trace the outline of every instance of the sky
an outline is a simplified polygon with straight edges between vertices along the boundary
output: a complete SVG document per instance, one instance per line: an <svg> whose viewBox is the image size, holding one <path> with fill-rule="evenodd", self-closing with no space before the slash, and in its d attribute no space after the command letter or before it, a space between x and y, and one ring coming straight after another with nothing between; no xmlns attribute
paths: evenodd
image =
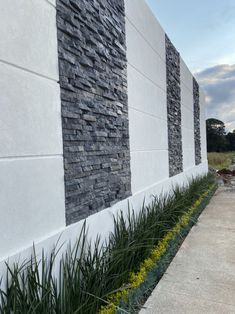
<svg viewBox="0 0 235 314"><path fill-rule="evenodd" d="M232 131L235 127L235 0L155 0L146 0L155 15L188 66L193 73L204 90L206 94L207 110L207 118L213 117L221 120L225 123L227 131Z"/></svg>

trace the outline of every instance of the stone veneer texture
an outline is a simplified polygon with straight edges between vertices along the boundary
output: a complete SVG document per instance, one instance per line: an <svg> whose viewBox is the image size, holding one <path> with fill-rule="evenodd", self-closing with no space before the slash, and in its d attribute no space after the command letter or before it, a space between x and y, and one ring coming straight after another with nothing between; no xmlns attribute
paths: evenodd
<svg viewBox="0 0 235 314"><path fill-rule="evenodd" d="M124 0L57 0L57 19L59 66L62 109L62 121L64 156L66 213L67 224L73 223L113 204L118 201L127 198L131 193L128 110L127 97L127 68L125 34L125 19Z"/></svg>
<svg viewBox="0 0 235 314"><path fill-rule="evenodd" d="M169 175L170 177L178 174L183 171L182 141L181 120L181 99L180 76L180 56L179 54L169 39L166 34L165 40L166 50L166 70L167 92L167 106L168 128L168 139L169 161Z"/></svg>
<svg viewBox="0 0 235 314"><path fill-rule="evenodd" d="M193 78L193 88L194 116L194 134L195 152L195 164L197 165L201 163L201 147L200 128L200 110L199 91L199 86L195 78Z"/></svg>

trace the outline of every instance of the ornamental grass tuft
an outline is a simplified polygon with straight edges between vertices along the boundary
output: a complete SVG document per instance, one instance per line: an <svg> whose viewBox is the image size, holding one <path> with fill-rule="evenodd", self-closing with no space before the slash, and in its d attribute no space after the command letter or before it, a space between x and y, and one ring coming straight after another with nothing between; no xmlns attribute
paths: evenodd
<svg viewBox="0 0 235 314"><path fill-rule="evenodd" d="M153 198L152 203L143 207L137 214L130 209L126 220L121 212L118 217L114 217L114 230L105 243L100 243L100 238L96 240L95 245L87 245L85 223L74 248L69 245L59 262L59 269L55 277L55 262L59 249L55 248L49 256L43 252L39 259L35 252L30 259L21 265L17 264L11 266L6 264L6 276L5 285L0 292L0 313L5 314L73 314L89 314L100 313L107 314L116 312L129 313L119 307L119 301L127 299L129 290L137 287L142 283L148 272L161 255L166 252L166 244L170 239L171 235L179 231L180 226L188 224L190 218L189 213L193 204L203 196L214 183L214 177L211 175L190 180L189 185L180 188L176 187L171 194Z"/></svg>

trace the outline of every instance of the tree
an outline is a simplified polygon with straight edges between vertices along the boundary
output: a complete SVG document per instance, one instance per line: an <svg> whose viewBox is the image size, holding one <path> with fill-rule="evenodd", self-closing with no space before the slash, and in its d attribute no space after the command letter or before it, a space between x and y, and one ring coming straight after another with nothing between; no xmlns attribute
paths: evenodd
<svg viewBox="0 0 235 314"><path fill-rule="evenodd" d="M212 119L207 119L206 123L207 133L207 148L208 152L220 152L228 150L228 142L226 138L225 125L222 121L217 119L211 118Z"/></svg>
<svg viewBox="0 0 235 314"><path fill-rule="evenodd" d="M212 118L208 119L207 119L206 123L207 125L207 129L211 131L215 134L220 136L224 136L226 134L225 130L225 126L224 122L223 122L220 120Z"/></svg>
<svg viewBox="0 0 235 314"><path fill-rule="evenodd" d="M232 131L234 132L229 132L226 136L226 138L228 142L229 146L229 150L231 151L235 151L235 130Z"/></svg>

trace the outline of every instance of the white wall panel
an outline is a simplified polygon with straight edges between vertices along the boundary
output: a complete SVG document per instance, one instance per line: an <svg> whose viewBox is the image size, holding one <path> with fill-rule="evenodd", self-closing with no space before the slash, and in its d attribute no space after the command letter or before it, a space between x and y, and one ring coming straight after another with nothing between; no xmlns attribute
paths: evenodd
<svg viewBox="0 0 235 314"><path fill-rule="evenodd" d="M194 131L183 127L182 130L182 135L183 153L183 167L184 171L187 169L195 166L195 152L194 135Z"/></svg>
<svg viewBox="0 0 235 314"><path fill-rule="evenodd" d="M54 6L56 6L56 0L44 0L46 1L53 5Z"/></svg>
<svg viewBox="0 0 235 314"><path fill-rule="evenodd" d="M125 0L126 14L127 19L129 20L145 39L151 46L160 56L165 63L165 33L153 13L144 0Z"/></svg>
<svg viewBox="0 0 235 314"><path fill-rule="evenodd" d="M194 128L194 121L193 112L189 109L186 107L182 105L181 108L182 123L182 127L183 127L193 130Z"/></svg>
<svg viewBox="0 0 235 314"><path fill-rule="evenodd" d="M165 39L165 34L159 24L146 4L144 0L136 1L126 0L126 26L127 48L128 72L128 88L129 122L131 158L132 188L132 193L136 195L143 190L147 191L151 186L162 180L167 179L169 174L168 163L168 141L167 118L166 91Z"/></svg>
<svg viewBox="0 0 235 314"><path fill-rule="evenodd" d="M202 161L207 161L207 147L206 130L206 110L205 95L202 89L200 89L200 116L201 120L200 124L201 140L201 145Z"/></svg>
<svg viewBox="0 0 235 314"><path fill-rule="evenodd" d="M132 184L132 190L133 194L139 192L148 188L164 179L168 178L169 169L168 168L168 150L157 150L154 151L131 152L131 162Z"/></svg>
<svg viewBox="0 0 235 314"><path fill-rule="evenodd" d="M190 71L182 58L180 58L180 71L181 81L193 94L193 77L191 72Z"/></svg>
<svg viewBox="0 0 235 314"><path fill-rule="evenodd" d="M186 146L183 150L183 167L184 171L191 168L195 166L195 151L194 147L190 148L186 148Z"/></svg>
<svg viewBox="0 0 235 314"><path fill-rule="evenodd" d="M194 149L194 130L186 128L185 129L183 126L182 131L183 139L182 137L183 143L183 148L188 149L186 148ZM192 156L195 157L194 152L193 150L192 152Z"/></svg>
<svg viewBox="0 0 235 314"><path fill-rule="evenodd" d="M188 88L185 84L181 82L181 102L182 106L183 106L187 108L192 112L194 111L193 98L193 91L188 89Z"/></svg>
<svg viewBox="0 0 235 314"><path fill-rule="evenodd" d="M0 157L14 156L37 155L62 154L62 149L60 95L59 87L56 83L15 67L0 62L0 88L1 92L0 103L1 112L0 119Z"/></svg>
<svg viewBox="0 0 235 314"><path fill-rule="evenodd" d="M157 118L148 114L144 114L131 108L129 110L129 119L130 139L131 151L145 150L168 149L167 126L167 121Z"/></svg>
<svg viewBox="0 0 235 314"><path fill-rule="evenodd" d="M158 87L149 80L144 77L143 75L130 65L128 63L128 72L127 70L128 78L128 104L129 108L133 108L142 112L147 113L153 116L163 119L167 120L167 112L166 95L165 91Z"/></svg>
<svg viewBox="0 0 235 314"><path fill-rule="evenodd" d="M144 75L155 84L164 90L166 90L166 67L164 62L159 56L149 45L143 38L132 24L126 19L127 56L128 62Z"/></svg>
<svg viewBox="0 0 235 314"><path fill-rule="evenodd" d="M63 178L63 161L62 157L45 158L1 159L0 162L0 218L0 228L1 232L0 245L0 257L6 255L21 249L25 246L31 245L33 241L55 231L65 225L64 198L64 194L63 187L64 183Z"/></svg>
<svg viewBox="0 0 235 314"><path fill-rule="evenodd" d="M183 169L185 170L191 167L194 167L195 165L195 151L194 134L194 130L186 127L182 126L182 139L183 157ZM184 117L187 118L187 116Z"/></svg>
<svg viewBox="0 0 235 314"><path fill-rule="evenodd" d="M14 64L16 65L49 77L55 80L58 80L58 68L57 47L56 14L56 10L46 0L12 0L8 1L0 1L0 27L1 31L0 48L0 59Z"/></svg>
<svg viewBox="0 0 235 314"><path fill-rule="evenodd" d="M0 107L1 111L0 120L0 226L1 233L0 244L0 258L16 252L40 239L58 231L65 227L64 172L63 167L62 146L60 88L57 82L58 78L57 34L56 23L56 10L51 3L45 0L12 0L10 1L0 1L0 26L1 30L0 49Z"/></svg>
<svg viewBox="0 0 235 314"><path fill-rule="evenodd" d="M181 106L182 128L182 137L183 159L183 168L185 172L185 170L195 166L195 152L194 133L194 129L193 96L193 92L192 75L189 71L182 59L181 60Z"/></svg>

